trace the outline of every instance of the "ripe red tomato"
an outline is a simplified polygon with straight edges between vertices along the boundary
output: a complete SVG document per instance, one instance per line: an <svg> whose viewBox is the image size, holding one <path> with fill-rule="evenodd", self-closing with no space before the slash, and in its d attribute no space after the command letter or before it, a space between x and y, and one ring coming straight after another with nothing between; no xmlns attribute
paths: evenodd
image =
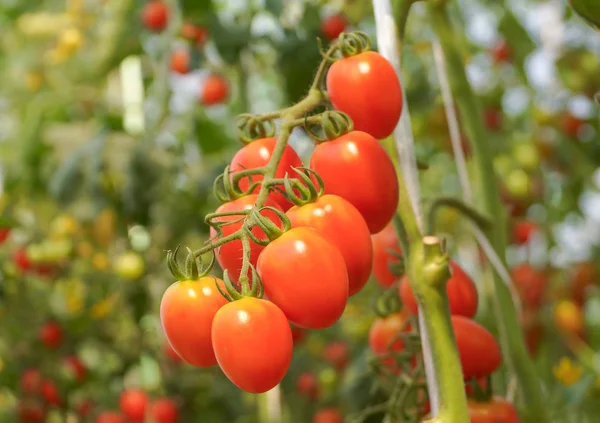
<svg viewBox="0 0 600 423"><path fill-rule="evenodd" d="M108 411L109 412L103 412L97 416L95 423L126 423L124 417L120 414L116 412L112 412Z"/></svg>
<svg viewBox="0 0 600 423"><path fill-rule="evenodd" d="M379 317L373 323L369 331L368 343L371 351L377 356L388 356L393 353L401 351L405 348L399 335L403 332L410 331L410 325L406 324L407 316L406 312L392 313L386 317ZM380 362L386 366L395 367L395 361L394 357L384 357Z"/></svg>
<svg viewBox="0 0 600 423"><path fill-rule="evenodd" d="M472 318L477 313L478 299L478 295L476 287L472 280L454 261L450 261L450 266L452 271L452 275L448 281L446 288L451 314L456 315L460 315ZM418 304L406 275L404 275L401 280L399 287L399 295L407 311L415 315L418 315Z"/></svg>
<svg viewBox="0 0 600 423"><path fill-rule="evenodd" d="M217 261L223 270L227 270L230 278L234 281L238 280L241 272L243 261L243 252L242 243L239 239L225 244L215 250L215 254ZM257 195L251 194L221 205L216 211L218 213L252 209L258 197ZM256 266L258 260L259 254L263 251L264 247L251 242L250 263ZM221 227L223 231L223 237L231 234L241 228L243 222L238 222ZM281 227L281 221L274 212L270 210L265 210L260 213ZM252 229L253 234L260 239L266 239L264 232L257 226ZM240 216L224 216L216 220L220 222L239 220ZM264 206L270 206L281 210L279 204L268 198ZM211 238L217 238L217 232L211 227L210 232Z"/></svg>
<svg viewBox="0 0 600 423"><path fill-rule="evenodd" d="M313 329L320 329L332 326L341 316L348 300L348 276L343 256L338 249L315 230L303 227L291 229L265 247L258 260L257 271L263 282L265 295L282 310L288 319L297 326Z"/></svg>
<svg viewBox="0 0 600 423"><path fill-rule="evenodd" d="M343 371L348 365L349 357L348 347L346 343L342 341L332 341L326 345L323 351L323 359L327 362L331 364L335 369L339 371Z"/></svg>
<svg viewBox="0 0 600 423"><path fill-rule="evenodd" d="M403 104L402 91L399 79L391 63L377 52L367 51L357 55L341 59L334 62L329 69L326 80L327 89L332 103L335 108L348 114L353 121L355 130L366 132L378 139L383 139L392 134L400 118Z"/></svg>
<svg viewBox="0 0 600 423"><path fill-rule="evenodd" d="M20 423L42 423L45 421L46 413L43 406L39 401L29 399L27 400L20 400L18 404L18 418Z"/></svg>
<svg viewBox="0 0 600 423"><path fill-rule="evenodd" d="M41 340L46 347L50 349L55 349L59 347L62 341L63 337L63 332L60 326L57 322L52 321L48 322L40 329L39 336Z"/></svg>
<svg viewBox="0 0 600 423"><path fill-rule="evenodd" d="M142 21L145 27L150 30L158 32L162 31L167 25L169 14L168 6L161 0L152 0L143 6L142 13Z"/></svg>
<svg viewBox="0 0 600 423"><path fill-rule="evenodd" d="M281 382L291 363L293 344L291 329L286 317L282 311L274 304L266 300L248 297L227 304L218 311L213 322L212 331L213 346L218 363L227 377L239 388L251 393L260 393L268 391Z"/></svg>
<svg viewBox="0 0 600 423"><path fill-rule="evenodd" d="M71 356L64 358L64 364L70 373L71 372L77 381L81 382L85 379L87 372L86 368L78 357L74 356Z"/></svg>
<svg viewBox="0 0 600 423"><path fill-rule="evenodd" d="M373 252L369 229L360 212L351 204L341 197L334 195L324 195L314 202L298 207L293 207L286 213L292 223L292 227L311 227L317 230L339 250L344 258L348 275L349 287L349 296L359 293L369 279L373 261Z"/></svg>
<svg viewBox="0 0 600 423"><path fill-rule="evenodd" d="M484 377L494 372L500 365L502 361L502 357L499 345L491 333L484 327L475 321L463 316L453 315L451 318L463 372L464 378L467 379Z"/></svg>
<svg viewBox="0 0 600 423"><path fill-rule="evenodd" d="M337 38L345 29L347 25L347 19L343 15L339 14L334 14L329 16L322 21L320 29L324 37L327 41L331 41Z"/></svg>
<svg viewBox="0 0 600 423"><path fill-rule="evenodd" d="M401 249L392 222L390 222L383 230L378 233L371 236L373 247L373 261L372 272L376 280L382 287L386 288L392 285L398 278L390 272L389 265L398 262L398 259L390 252L401 253Z"/></svg>
<svg viewBox="0 0 600 423"><path fill-rule="evenodd" d="M211 330L214 317L218 310L228 302L220 293L216 286L217 282L224 290L224 281L211 276L207 276L196 281L185 281L173 283L166 291L161 301L160 312L162 327L168 340L178 356L189 364L200 367L210 367L217 363L212 347Z"/></svg>
<svg viewBox="0 0 600 423"><path fill-rule="evenodd" d="M315 414L313 418L312 423L343 423L343 416L337 408L331 407L321 409Z"/></svg>
<svg viewBox="0 0 600 423"><path fill-rule="evenodd" d="M41 387L41 394L43 398L48 404L53 405L59 406L61 404L61 400L60 395L56 386L53 381L49 380L43 380Z"/></svg>
<svg viewBox="0 0 600 423"><path fill-rule="evenodd" d="M30 395L32 396L38 394L42 383L42 376L38 369L31 368L23 371L21 375L20 382L21 391L26 395Z"/></svg>
<svg viewBox="0 0 600 423"><path fill-rule="evenodd" d="M155 400L151 408L150 414L154 423L177 423L178 419L178 410L177 406L174 401L168 398L160 398Z"/></svg>
<svg viewBox="0 0 600 423"><path fill-rule="evenodd" d="M0 244L4 243L7 239L10 234L11 230L10 228L0 227Z"/></svg>
<svg viewBox="0 0 600 423"><path fill-rule="evenodd" d="M13 257L13 261L15 265L20 271L24 272L30 270L33 265L29 258L25 247L22 247L15 251Z"/></svg>
<svg viewBox="0 0 600 423"><path fill-rule="evenodd" d="M171 70L177 73L182 74L187 74L190 70L190 56L188 51L184 49L179 49L172 52L170 66Z"/></svg>
<svg viewBox="0 0 600 423"><path fill-rule="evenodd" d="M491 53L493 57L495 62L498 63L510 62L511 58L511 50L507 43L503 40L501 40L491 49Z"/></svg>
<svg viewBox="0 0 600 423"><path fill-rule="evenodd" d="M296 383L296 388L299 394L308 398L312 400L317 400L319 393L319 388L317 379L312 372L302 372L299 376Z"/></svg>
<svg viewBox="0 0 600 423"><path fill-rule="evenodd" d="M173 348L169 342L167 341L163 346L163 353L172 361L176 363L182 362L183 360Z"/></svg>
<svg viewBox="0 0 600 423"><path fill-rule="evenodd" d="M500 110L496 107L489 107L484 110L484 121L487 129L491 131L496 132L502 129L502 114Z"/></svg>
<svg viewBox="0 0 600 423"><path fill-rule="evenodd" d="M254 169L266 166L270 160L277 141L277 138L262 138L254 141L240 149L234 156L229 167L232 173L246 169ZM288 173L292 178L295 174L291 167L303 167L302 161L292 147L287 145L275 173L275 178L283 178ZM278 203L285 212L294 205L280 192L274 190L269 193L269 198ZM249 176L239 180L239 186L245 192L251 184ZM262 181L262 175L256 175L251 178L252 182ZM260 187L254 189L254 193L258 194Z"/></svg>
<svg viewBox="0 0 600 423"><path fill-rule="evenodd" d="M148 407L149 401L148 395L144 391L137 389L129 389L122 392L119 399L120 408L123 415L133 422L139 423L143 422L146 416L146 411Z"/></svg>
<svg viewBox="0 0 600 423"><path fill-rule="evenodd" d="M383 148L375 138L365 132L353 131L331 141L322 143L317 146L312 155L309 167L319 174L323 180L326 194L332 194L340 196L347 200L359 210L366 222L372 235L379 232L390 222L396 211L398 200L398 183L395 169L391 160Z"/></svg>
<svg viewBox="0 0 600 423"><path fill-rule="evenodd" d="M514 224L513 229L513 239L516 244L521 245L528 243L532 236L538 229L537 224L531 221L527 220L523 220Z"/></svg>
<svg viewBox="0 0 600 423"><path fill-rule="evenodd" d="M504 399L499 397L494 397L488 402L479 402L472 400L468 401L469 414L471 423L518 423L520 422L518 414L513 405Z"/></svg>
<svg viewBox="0 0 600 423"><path fill-rule="evenodd" d="M89 416L92 411L93 407L93 404L91 400L87 399L82 401L77 405L77 412L80 416L85 417Z"/></svg>
<svg viewBox="0 0 600 423"><path fill-rule="evenodd" d="M513 268L511 272L512 279L520 295L521 300L525 306L536 308L541 306L548 281L546 274L542 271L537 270L527 263L523 263Z"/></svg>
<svg viewBox="0 0 600 423"><path fill-rule="evenodd" d="M223 76L216 74L211 74L205 79L200 100L202 104L208 106L223 103L229 95L229 86L227 80Z"/></svg>
<svg viewBox="0 0 600 423"><path fill-rule="evenodd" d="M181 33L182 37L188 40L197 43L195 44L201 47L205 44L208 37L208 32L206 28L199 26L197 26L191 23L185 23L182 27Z"/></svg>

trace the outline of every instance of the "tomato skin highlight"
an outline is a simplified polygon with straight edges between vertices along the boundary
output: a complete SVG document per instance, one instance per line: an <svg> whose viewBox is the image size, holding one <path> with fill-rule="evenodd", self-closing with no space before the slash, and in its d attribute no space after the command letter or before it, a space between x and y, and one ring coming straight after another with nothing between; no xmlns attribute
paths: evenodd
<svg viewBox="0 0 600 423"><path fill-rule="evenodd" d="M291 229L265 247L258 260L257 271L263 283L265 295L282 310L288 319L297 326L312 329L321 329L333 325L341 316L346 306L348 295L348 275L344 258L337 248L313 228L302 227Z"/></svg>
<svg viewBox="0 0 600 423"><path fill-rule="evenodd" d="M208 76L204 82L203 88L201 93L200 102L204 105L209 106L222 103L225 101L229 94L229 85L227 81L223 76L217 74L213 74Z"/></svg>
<svg viewBox="0 0 600 423"><path fill-rule="evenodd" d="M352 131L332 141L322 143L317 146L312 155L310 162L310 168L319 174L323 180L325 193L340 196L348 201L359 210L366 222L372 235L382 231L394 216L398 203L398 184L396 172L393 163L383 148L375 138L365 132Z"/></svg>
<svg viewBox="0 0 600 423"><path fill-rule="evenodd" d="M373 252L369 229L360 212L351 204L341 197L333 195L324 195L314 202L299 207L295 206L286 213L292 223L292 227L310 227L317 230L341 252L345 260L349 283L349 295L351 296L359 292L369 279L373 260Z"/></svg>
<svg viewBox="0 0 600 423"><path fill-rule="evenodd" d="M263 138L254 141L241 148L234 156L230 164L230 172L241 171L245 169L254 169L266 166L270 160L276 145L277 138ZM302 160L291 146L287 145L284 150L274 176L276 178L282 178L288 173L290 177L294 177L295 173L292 169L292 166L298 168L303 166ZM285 212L294 205L280 192L273 190L268 195L273 201L277 202ZM244 192L251 186L250 177L244 177L239 182L240 187ZM263 181L263 175L253 175L251 178L252 182ZM253 192L253 194L258 194L260 187L259 185Z"/></svg>
<svg viewBox="0 0 600 423"><path fill-rule="evenodd" d="M504 399L499 397L494 397L488 402L479 402L472 400L468 401L469 414L471 423L518 423L520 422L518 414L513 405Z"/></svg>
<svg viewBox="0 0 600 423"><path fill-rule="evenodd" d="M313 417L312 423L343 423L343 417L339 410L333 407L328 407L319 410Z"/></svg>
<svg viewBox="0 0 600 423"><path fill-rule="evenodd" d="M144 421L149 401L148 395L144 391L137 389L129 389L122 392L120 396L119 401L121 411L127 418L133 422L140 423Z"/></svg>
<svg viewBox="0 0 600 423"><path fill-rule="evenodd" d="M390 252L402 253L392 221L381 231L371 236L373 248L373 261L372 272L377 283L384 288L390 287L398 278L390 272L389 265L399 261Z"/></svg>
<svg viewBox="0 0 600 423"><path fill-rule="evenodd" d="M410 325L406 324L407 316L406 312L393 313L385 317L378 317L373 323L369 331L368 340L369 347L373 354L377 356L385 356L391 353L402 351L404 348L402 341L398 336L401 332L408 332L410 329ZM395 359L392 357L382 358L381 363L386 366L395 367Z"/></svg>
<svg viewBox="0 0 600 423"><path fill-rule="evenodd" d="M463 372L464 379L479 378L487 376L493 373L500 365L502 361L502 356L498 343L491 333L484 327L473 320L463 316L453 315L451 319Z"/></svg>
<svg viewBox="0 0 600 423"><path fill-rule="evenodd" d="M234 283L239 279L243 263L243 253L242 242L239 240L234 240L223 245L215 250L215 256L218 263L223 270L228 270L228 275ZM252 209L258 197L257 195L251 194L229 202L224 204L217 208L217 213ZM259 255L266 248L252 242L250 244L250 263L256 267ZM237 222L222 227L223 237L231 234L241 228L244 222ZM274 212L270 210L265 210L260 213L275 223L280 227L282 227L280 220ZM252 233L259 239L266 239L264 232L257 226L252 229ZM238 220L241 216L224 216L215 220L221 222ZM279 204L270 199L266 199L265 206L270 206L282 211ZM210 233L210 237L216 239L218 234L211 226ZM250 277L250 270L247 275Z"/></svg>
<svg viewBox="0 0 600 423"><path fill-rule="evenodd" d="M218 311L213 322L212 331L212 340L215 353L219 365L229 380L241 389L251 393L263 393L273 388L283 379L291 363L293 344L291 329L286 317L280 308L269 301L250 297L247 297L227 304Z"/></svg>
<svg viewBox="0 0 600 423"><path fill-rule="evenodd" d="M452 270L452 275L448 281L446 288L450 309L452 315L460 315L471 318L476 315L478 304L478 295L476 287L472 280L454 261L450 261L450 266ZM414 315L418 315L418 304L411 287L407 276L403 275L399 287L399 295L403 304L409 312Z"/></svg>
<svg viewBox="0 0 600 423"><path fill-rule="evenodd" d="M391 63L377 52L368 51L335 61L331 66L327 74L326 81L327 90L334 108L348 114L353 121L355 130L367 132L377 139L383 139L391 135L400 118L403 104L402 91L399 79Z"/></svg>
<svg viewBox="0 0 600 423"><path fill-rule="evenodd" d="M160 314L162 326L168 341L178 356L189 364L199 367L209 367L218 364L212 348L211 332L213 320L218 310L229 302L218 292L217 283L224 289L224 281L208 275L196 281L183 281L172 284L166 291L161 299Z"/></svg>

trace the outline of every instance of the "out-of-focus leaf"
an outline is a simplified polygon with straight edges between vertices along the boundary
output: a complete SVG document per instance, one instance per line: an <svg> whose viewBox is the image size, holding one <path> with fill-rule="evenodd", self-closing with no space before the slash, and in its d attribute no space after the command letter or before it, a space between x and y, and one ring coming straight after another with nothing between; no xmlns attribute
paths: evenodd
<svg viewBox="0 0 600 423"><path fill-rule="evenodd" d="M151 356L147 354L143 354L140 359L140 366L141 376L143 387L147 390L153 390L159 387L161 382L161 377L160 368L156 360Z"/></svg>
<svg viewBox="0 0 600 423"><path fill-rule="evenodd" d="M600 2L597 0L568 0L571 6L581 17L585 19L587 23L594 27L595 29L600 30Z"/></svg>
<svg viewBox="0 0 600 423"><path fill-rule="evenodd" d="M206 21L208 16L213 12L214 8L213 4L211 0L180 0L180 6L182 14L185 18L190 20L193 22L202 23Z"/></svg>
<svg viewBox="0 0 600 423"><path fill-rule="evenodd" d="M250 32L249 27L231 26L224 26L220 21L216 15L212 15L210 19L206 23L210 34L216 45L220 55L227 63L232 64L238 62L241 50L246 46L250 39Z"/></svg>
<svg viewBox="0 0 600 423"><path fill-rule="evenodd" d="M511 11L506 10L499 23L498 29L508 44L510 48L512 59L514 63L519 69L523 76L525 74L524 65L526 57L533 52L536 46L526 30Z"/></svg>
<svg viewBox="0 0 600 423"><path fill-rule="evenodd" d="M288 103L294 103L301 99L307 92L313 80L314 71L318 66L321 60L321 56L314 39L301 40L292 32L280 46L279 67L284 76L284 79Z"/></svg>
<svg viewBox="0 0 600 423"><path fill-rule="evenodd" d="M267 10L273 14L273 15L278 16L282 13L283 9L283 1L279 0L266 0L265 5L266 10Z"/></svg>
<svg viewBox="0 0 600 423"><path fill-rule="evenodd" d="M56 200L63 203L67 203L73 200L79 192L84 179L83 164L83 160L85 156L85 152L82 148L75 151L63 162L61 166L56 172L50 181L49 186L49 192Z"/></svg>
<svg viewBox="0 0 600 423"><path fill-rule="evenodd" d="M224 130L223 126L213 121L207 117L199 110L196 115L195 124L195 132L197 135L198 146L203 154L211 154L218 153L233 145L234 143L231 137Z"/></svg>

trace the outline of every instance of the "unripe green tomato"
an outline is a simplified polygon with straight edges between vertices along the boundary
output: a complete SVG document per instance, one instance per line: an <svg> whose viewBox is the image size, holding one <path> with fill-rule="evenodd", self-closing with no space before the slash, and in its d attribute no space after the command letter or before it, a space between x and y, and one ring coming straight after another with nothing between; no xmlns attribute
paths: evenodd
<svg viewBox="0 0 600 423"><path fill-rule="evenodd" d="M116 273L121 277L125 279L132 280L138 279L144 274L145 270L145 264L143 258L138 254L132 251L128 251L117 258L114 264L113 268Z"/></svg>
<svg viewBox="0 0 600 423"><path fill-rule="evenodd" d="M511 196L520 199L524 199L528 198L531 194L532 186L530 176L522 169L512 169L506 176L504 181L506 189Z"/></svg>
<svg viewBox="0 0 600 423"><path fill-rule="evenodd" d="M515 158L518 164L525 170L530 172L535 170L539 168L540 164L540 160L539 153L536 147L533 143L528 142L526 143L519 143L515 145L514 152Z"/></svg>

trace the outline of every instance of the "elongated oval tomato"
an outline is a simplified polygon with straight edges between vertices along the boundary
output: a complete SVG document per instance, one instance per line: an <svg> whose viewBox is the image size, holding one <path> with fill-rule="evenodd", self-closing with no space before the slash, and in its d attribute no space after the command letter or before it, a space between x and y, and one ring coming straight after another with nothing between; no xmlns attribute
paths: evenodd
<svg viewBox="0 0 600 423"><path fill-rule="evenodd" d="M235 154L231 162L230 167L231 172L240 171L246 169L253 169L266 166L270 160L277 141L277 138L263 138L252 142L241 149ZM292 167L300 167L303 165L301 159L291 146L287 145L275 173L275 178L283 178L287 172L293 178L296 174L292 171ZM294 205L280 192L273 190L269 193L269 197L279 204L285 211ZM247 190L251 184L250 177L245 177L240 180L239 185L242 190ZM264 177L261 175L251 176L252 182L261 181ZM258 193L260 186L254 190L254 193Z"/></svg>
<svg viewBox="0 0 600 423"><path fill-rule="evenodd" d="M372 265L373 253L369 229L360 212L351 204L341 197L333 195L324 195L314 202L299 207L295 206L286 213L292 223L292 227L311 227L317 230L339 250L344 258L348 274L349 288L349 295L354 295L362 289L368 280Z"/></svg>
<svg viewBox="0 0 600 423"><path fill-rule="evenodd" d="M463 373L465 379L478 378L487 376L494 372L500 365L502 361L501 351L497 341L489 331L478 323L466 317L456 315L451 317L453 328L460 357Z"/></svg>
<svg viewBox="0 0 600 423"><path fill-rule="evenodd" d="M478 305L478 295L476 287L472 280L454 261L450 261L450 266L452 270L452 277L448 280L446 288L451 314L456 315L460 315L472 318L476 314ZM399 287L399 295L404 305L408 311L415 315L418 313L418 304L406 275L404 275L401 280Z"/></svg>
<svg viewBox="0 0 600 423"><path fill-rule="evenodd" d="M214 317L218 310L229 302L219 292L215 284L219 283L224 289L224 282L214 277L208 276L195 281L184 281L174 283L167 289L162 298L160 308L160 314L162 326L168 341L179 357L189 364L200 367L210 367L217 363L212 347L211 330Z"/></svg>
<svg viewBox="0 0 600 423"><path fill-rule="evenodd" d="M406 323L407 315L405 312L397 312L384 317L379 317L373 323L369 331L368 343L371 351L377 356L382 357L381 363L387 366L395 366L395 358L390 356L392 353L402 351L404 347L400 337L401 333L410 330L410 326Z"/></svg>
<svg viewBox="0 0 600 423"><path fill-rule="evenodd" d="M378 233L371 236L373 247L373 261L372 272L377 283L385 288L390 286L398 279L395 275L391 273L389 265L398 262L398 258L393 255L393 253L402 253L392 222L390 222L383 230Z"/></svg>
<svg viewBox="0 0 600 423"><path fill-rule="evenodd" d="M260 393L268 391L278 384L284 377L291 363L293 344L291 329L286 317L282 311L274 304L266 300L249 297L229 303L218 311L213 322L212 331L213 346L218 363L226 376L239 388L251 393Z"/></svg>
<svg viewBox="0 0 600 423"><path fill-rule="evenodd" d="M517 411L511 403L500 397L494 397L488 402L479 402L472 400L468 401L469 414L471 423L518 423L520 422Z"/></svg>
<svg viewBox="0 0 600 423"><path fill-rule="evenodd" d="M372 234L380 232L391 220L396 210L398 202L398 182L393 163L383 148L375 138L364 132L352 131L332 141L322 143L317 146L311 157L310 168L319 174L323 180L325 193L341 196L357 208L365 220Z"/></svg>
<svg viewBox="0 0 600 423"><path fill-rule="evenodd" d="M342 315L348 299L348 275L344 258L336 247L313 228L302 227L291 229L269 244L258 258L257 271L263 283L265 295L280 308L291 322L298 326L311 329L321 329L333 325Z"/></svg>
<svg viewBox="0 0 600 423"><path fill-rule="evenodd" d="M335 108L348 114L353 121L355 130L366 132L379 139L388 137L394 130L400 118L403 104L401 85L396 73L390 62L378 53L370 50L357 55L335 61L329 69L326 80L327 90Z"/></svg>
<svg viewBox="0 0 600 423"><path fill-rule="evenodd" d="M242 242L238 240L226 243L214 251L217 261L223 270L227 270L230 278L234 281L238 280L241 272L243 261L243 253ZM221 205L216 211L218 213L252 209L258 197L257 195L252 194ZM265 248L257 244L251 242L250 263L256 266L259 254ZM223 233L223 237L229 235L240 229L243 223L242 220L222 227ZM265 216L281 227L281 222L275 213L269 210L264 210L261 214ZM266 237L263 231L257 226L252 229L253 234L260 239L265 239ZM221 222L230 221L238 221L242 216L224 216L216 220ZM281 210L280 206L271 199L267 199L264 206L269 206ZM217 238L217 233L211 226L210 233L211 238Z"/></svg>

